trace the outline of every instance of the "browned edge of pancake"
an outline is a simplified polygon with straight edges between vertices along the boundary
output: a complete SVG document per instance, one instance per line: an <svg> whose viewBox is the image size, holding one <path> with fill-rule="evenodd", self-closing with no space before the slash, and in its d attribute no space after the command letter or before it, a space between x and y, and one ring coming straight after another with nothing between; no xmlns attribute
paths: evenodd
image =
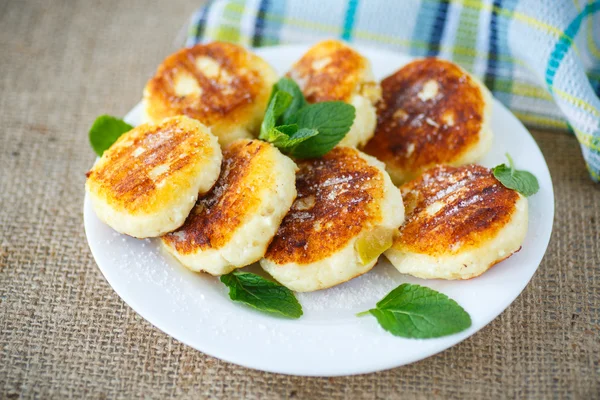
<svg viewBox="0 0 600 400"><path fill-rule="evenodd" d="M357 91L357 85L361 82L363 74L367 66L366 59L350 47L340 42L333 40L327 40L314 46L297 61L287 75L295 80L301 88L308 102L313 103L328 101L349 101L353 93Z"/></svg>
<svg viewBox="0 0 600 400"><path fill-rule="evenodd" d="M493 238L511 219L519 199L518 193L503 186L493 175L490 169L477 165L468 165L460 167L438 166L430 169L418 178L401 187L407 218L394 243L394 248L410 252L427 254L431 256L453 253L477 246ZM427 210L429 206L431 211L437 211L432 215Z"/></svg>
<svg viewBox="0 0 600 400"><path fill-rule="evenodd" d="M365 152L378 158L394 168L417 172L428 166L453 162L478 142L484 116L485 99L476 82L458 66L450 62L434 58L427 58L411 62L382 81L382 99L377 105L378 120L375 134L365 147ZM439 92L434 98L424 101L418 96L425 84L431 81L437 83Z"/></svg>
<svg viewBox="0 0 600 400"><path fill-rule="evenodd" d="M264 258L278 264L294 263L309 264L323 259L342 249L367 226L377 224L382 218L379 204L384 195L384 176L380 170L368 164L359 154L357 150L345 147L337 147L319 159L305 160L298 162L299 171L296 176L296 186L298 195L290 211L284 219Z"/></svg>
<svg viewBox="0 0 600 400"><path fill-rule="evenodd" d="M272 158L267 155L272 149L270 144L259 140L249 140L243 139L234 142L222 152L224 157L221 173L217 182L210 192L199 198L196 205L182 227L171 233L163 236L163 241L168 245L175 248L179 253L190 254L211 248L218 249L227 244L239 226L245 222L247 216L253 213L259 206L261 202L260 187L271 187L273 178L268 172L274 168Z"/></svg>
<svg viewBox="0 0 600 400"><path fill-rule="evenodd" d="M263 79L258 70L251 68L252 59L257 57L241 47L230 43L220 42L214 42L206 44L199 44L192 47L183 49L166 58L159 67L154 77L147 83L145 100L148 104L147 113L155 120L182 114L201 121L205 124L210 126L223 118L237 112L249 105L253 104L259 96L267 96L271 89L264 87ZM184 71L191 75L197 82L202 91L201 95L193 94L179 97L174 90L174 77ZM196 67L195 59L202 56L209 57L218 63L232 78L230 82L224 82L218 77L209 77Z"/></svg>

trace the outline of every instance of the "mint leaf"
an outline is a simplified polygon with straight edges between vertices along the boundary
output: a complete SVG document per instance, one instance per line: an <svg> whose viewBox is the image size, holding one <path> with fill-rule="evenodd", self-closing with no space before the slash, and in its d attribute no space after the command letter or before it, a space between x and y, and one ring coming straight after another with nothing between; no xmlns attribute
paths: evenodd
<svg viewBox="0 0 600 400"><path fill-rule="evenodd" d="M353 123L355 116L355 110L352 105L339 101L332 101L312 104L302 108L298 112L291 116L287 122L291 124L296 124L301 128L315 129L320 133L295 147L289 154L297 158L314 158L319 157L327 153L341 141L350 129Z"/></svg>
<svg viewBox="0 0 600 400"><path fill-rule="evenodd" d="M312 129L302 128L291 134L285 133L285 130L282 132L281 128L295 126L295 125L276 126L275 130L280 134L275 139L271 141L275 146L285 151L290 149L311 138L319 134L318 130Z"/></svg>
<svg viewBox="0 0 600 400"><path fill-rule="evenodd" d="M498 181L508 188L516 191L527 197L531 196L539 191L539 184L537 179L534 175L527 171L521 170L516 170L514 167L514 163L508 152L506 156L509 162L509 166L502 164L497 166L492 169L493 174Z"/></svg>
<svg viewBox="0 0 600 400"><path fill-rule="evenodd" d="M291 135L290 134L290 139L294 140L298 140L300 139L304 140L315 136L319 134L319 132L315 129L305 128L301 128L296 132ZM280 128L279 126L278 129Z"/></svg>
<svg viewBox="0 0 600 400"><path fill-rule="evenodd" d="M260 130L259 139L271 142L271 139L278 135L273 131L276 124L276 121L290 105L292 101L292 96L285 92L277 92L272 93L272 97L268 105Z"/></svg>
<svg viewBox="0 0 600 400"><path fill-rule="evenodd" d="M342 102L327 102L308 105L299 86L291 78L281 78L273 87L265 115L261 127L259 139L272 143L286 154L298 158L306 158L319 157L325 154L338 144L350 129L355 117L355 110L353 106Z"/></svg>
<svg viewBox="0 0 600 400"><path fill-rule="evenodd" d="M394 335L407 338L436 338L460 332L471 326L471 318L465 310L453 300L441 293L423 286L410 284L402 284L388 294L385 298L378 302L376 308L357 314L361 316L369 313L375 317L383 328Z"/></svg>
<svg viewBox="0 0 600 400"><path fill-rule="evenodd" d="M282 125L272 128L266 140L271 143L283 151L288 153L289 149L310 138L318 134L318 131L304 128L299 130L296 124L290 125Z"/></svg>
<svg viewBox="0 0 600 400"><path fill-rule="evenodd" d="M302 108L307 105L307 103L301 90L295 81L289 78L285 77L279 80L274 86L271 96L273 96L277 91L281 92L285 92L292 96L292 100L288 107L281 115L276 123L278 124L286 124L290 117Z"/></svg>
<svg viewBox="0 0 600 400"><path fill-rule="evenodd" d="M243 303L264 312L280 314L290 318L299 318L303 313L302 308L292 292L288 289L275 282L266 279L258 275L241 271L234 271L226 275L220 277L221 282L225 284L229 289L229 296L231 300Z"/></svg>
<svg viewBox="0 0 600 400"><path fill-rule="evenodd" d="M297 124L282 125L276 126L276 121L286 112L297 103L296 99L291 97L293 96L285 91L278 91L279 83L274 86L271 98L262 123L259 139L264 140L271 143L282 150L290 149L318 134L319 132L313 129L299 129ZM288 84L281 85L286 89ZM302 104L304 104L304 99L302 96Z"/></svg>
<svg viewBox="0 0 600 400"><path fill-rule="evenodd" d="M133 127L122 120L108 115L102 115L95 120L89 132L89 139L91 146L97 155L100 156L124 133L130 131Z"/></svg>
<svg viewBox="0 0 600 400"><path fill-rule="evenodd" d="M275 128L280 132L285 134L286 135L290 136L296 133L299 129L298 125L296 124L292 124L288 125L280 125Z"/></svg>

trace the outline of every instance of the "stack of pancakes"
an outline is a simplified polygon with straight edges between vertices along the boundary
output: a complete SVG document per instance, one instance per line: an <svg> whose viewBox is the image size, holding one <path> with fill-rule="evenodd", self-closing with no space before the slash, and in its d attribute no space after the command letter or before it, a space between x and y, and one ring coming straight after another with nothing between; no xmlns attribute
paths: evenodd
<svg viewBox="0 0 600 400"><path fill-rule="evenodd" d="M469 164L480 159L491 147L490 115L492 98L483 85L453 63L432 58L413 61L379 83L374 80L369 61L351 47L331 39L313 46L286 74L297 82L309 103L335 100L347 102L356 108L355 122L339 145L320 159L292 160L271 144L255 139L277 74L262 58L236 45L216 42L181 50L166 59L144 90L145 117L148 122L123 135L101 158L88 174L86 188L98 217L117 231L139 238L160 237L165 248L186 267L218 276L256 262L282 284L296 291L311 291L331 287L371 270L383 252L401 272L425 278L464 279L476 276L519 249L527 228L527 201L523 196L502 186L487 168Z"/></svg>

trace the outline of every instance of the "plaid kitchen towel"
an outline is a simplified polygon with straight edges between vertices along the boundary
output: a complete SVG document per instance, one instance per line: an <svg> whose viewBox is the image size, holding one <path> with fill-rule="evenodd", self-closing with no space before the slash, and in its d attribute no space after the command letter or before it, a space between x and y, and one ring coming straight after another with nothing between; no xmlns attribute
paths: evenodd
<svg viewBox="0 0 600 400"><path fill-rule="evenodd" d="M592 179L600 182L600 29L600 1L580 0L361 0L214 0L208 2L193 15L189 28L186 46L204 41L221 40L236 42L251 47L315 41L333 37L362 45L385 48L417 56L438 56L453 60L483 80L499 100L527 125L542 128L569 129L577 136Z"/></svg>

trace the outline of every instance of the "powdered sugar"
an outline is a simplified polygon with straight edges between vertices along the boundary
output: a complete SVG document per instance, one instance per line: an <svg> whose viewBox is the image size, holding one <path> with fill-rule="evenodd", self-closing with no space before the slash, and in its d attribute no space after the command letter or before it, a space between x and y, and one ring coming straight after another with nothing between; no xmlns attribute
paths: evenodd
<svg viewBox="0 0 600 400"><path fill-rule="evenodd" d="M354 313L372 307L393 289L399 285L402 280L401 275L382 257L378 265L369 272L348 282L320 291L305 293L298 293L297 296L306 314L322 314L319 312L326 311L329 316L333 310L350 310Z"/></svg>
<svg viewBox="0 0 600 400"><path fill-rule="evenodd" d="M351 176L346 176L330 178L321 184L321 187L326 187L334 185L337 185L350 182L354 179L354 177L350 175Z"/></svg>
<svg viewBox="0 0 600 400"><path fill-rule="evenodd" d="M238 312L240 305L231 302L227 295L227 289L219 282L218 278L204 274L191 272L178 263L162 249L158 239L149 239L139 240L112 231L105 243L114 247L115 251L109 255L109 261L119 266L121 284L132 285L142 281L148 290L157 290L167 293L172 302L169 310L173 313L183 314L198 321L198 329L202 329L200 322L207 318L214 322L210 329L215 329L217 334L226 334L231 327L229 317ZM402 276L382 257L379 264L369 272L346 283L324 290L308 293L297 293L297 297L303 307L306 317L316 321L329 322L354 318L354 313L371 307L403 281ZM264 274L256 264L244 269L256 273ZM339 317L331 319L332 313ZM345 309L346 313L335 313Z"/></svg>

